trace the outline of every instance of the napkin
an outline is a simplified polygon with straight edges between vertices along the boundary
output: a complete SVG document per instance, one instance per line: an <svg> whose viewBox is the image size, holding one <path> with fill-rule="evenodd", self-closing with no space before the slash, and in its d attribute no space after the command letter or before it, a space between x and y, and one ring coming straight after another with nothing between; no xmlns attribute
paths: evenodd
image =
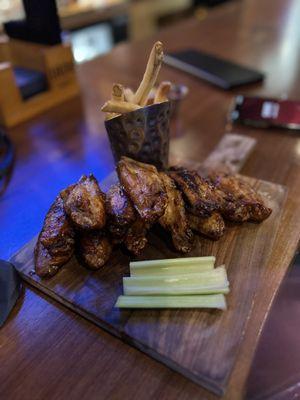
<svg viewBox="0 0 300 400"><path fill-rule="evenodd" d="M21 288L21 280L15 268L11 263L1 260L0 261L0 327L3 325L8 316L10 312L14 306L20 294Z"/></svg>

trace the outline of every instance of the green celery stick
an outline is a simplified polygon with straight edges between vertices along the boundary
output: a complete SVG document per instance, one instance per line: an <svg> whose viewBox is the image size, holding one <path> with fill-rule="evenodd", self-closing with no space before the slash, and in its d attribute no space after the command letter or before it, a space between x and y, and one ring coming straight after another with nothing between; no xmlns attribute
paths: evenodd
<svg viewBox="0 0 300 400"><path fill-rule="evenodd" d="M130 274L133 276L144 275L142 276L151 275L176 275L180 273L193 273L210 270L214 268L215 258L216 257L211 256L207 257L178 258L174 259L154 260L145 261L130 262Z"/></svg>
<svg viewBox="0 0 300 400"><path fill-rule="evenodd" d="M225 298L223 294L214 294L210 295L178 296L119 296L119 297L114 307L123 308L215 308L223 310L227 309L226 308L226 302Z"/></svg>
<svg viewBox="0 0 300 400"><path fill-rule="evenodd" d="M221 293L229 293L228 282L225 268L223 266L212 270L196 274L191 274L168 276L124 277L123 280L124 295L175 295Z"/></svg>

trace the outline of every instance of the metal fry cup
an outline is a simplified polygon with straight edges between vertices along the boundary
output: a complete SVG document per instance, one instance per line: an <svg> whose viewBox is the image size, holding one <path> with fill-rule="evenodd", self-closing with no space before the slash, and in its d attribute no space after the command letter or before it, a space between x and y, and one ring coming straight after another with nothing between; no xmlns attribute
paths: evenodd
<svg viewBox="0 0 300 400"><path fill-rule="evenodd" d="M164 169L168 167L169 148L169 133L170 111L170 101L161 103L150 105L105 121L105 125L110 142L111 148L116 164L122 156L127 156L142 162L153 164L160 170Z"/></svg>
<svg viewBox="0 0 300 400"><path fill-rule="evenodd" d="M180 107L182 101L187 95L189 91L188 87L182 84L173 84L169 93L168 97L171 103L171 118L175 117L174 118L178 116Z"/></svg>

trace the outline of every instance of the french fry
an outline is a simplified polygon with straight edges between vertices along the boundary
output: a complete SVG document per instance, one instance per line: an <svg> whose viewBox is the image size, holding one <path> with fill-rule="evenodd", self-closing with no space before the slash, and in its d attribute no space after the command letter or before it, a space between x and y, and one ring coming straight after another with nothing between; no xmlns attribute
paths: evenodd
<svg viewBox="0 0 300 400"><path fill-rule="evenodd" d="M100 110L106 112L110 113L114 113L121 114L137 110L137 109L141 108L139 105L123 101L118 101L110 100L104 104Z"/></svg>
<svg viewBox="0 0 300 400"><path fill-rule="evenodd" d="M107 112L105 116L105 120L109 120L116 117L120 115L121 114L115 113L109 113Z"/></svg>
<svg viewBox="0 0 300 400"><path fill-rule="evenodd" d="M167 81L162 81L164 82L161 82L156 92L154 100L154 103L159 103L163 102L168 101L168 95L170 91L171 87L171 83Z"/></svg>
<svg viewBox="0 0 300 400"><path fill-rule="evenodd" d="M109 120L121 114L113 113L104 113L106 114L105 116L105 120Z"/></svg>
<svg viewBox="0 0 300 400"><path fill-rule="evenodd" d="M116 117L121 114L133 111L148 104L152 104L155 94L149 101L149 95L151 91L154 91L154 87L163 59L163 47L162 43L158 41L153 46L149 57L143 78L135 94L130 88L125 88L120 84L114 84L112 90L111 100L105 103L101 109L106 115L105 119L107 120ZM167 94L170 88L169 82L163 82L156 95L157 102L167 101Z"/></svg>
<svg viewBox="0 0 300 400"><path fill-rule="evenodd" d="M120 101L124 102L125 100L124 92L124 88L123 85L119 84L113 84L112 93L112 97L111 97L113 101Z"/></svg>
<svg viewBox="0 0 300 400"><path fill-rule="evenodd" d="M113 84L111 99L114 101L118 102L119 101L124 101L124 90L123 85L119 84ZM108 120L113 118L119 115L120 114L114 113L107 113L105 119Z"/></svg>
<svg viewBox="0 0 300 400"><path fill-rule="evenodd" d="M152 105L154 103L154 99L156 91L155 87L153 87L150 92L147 99L146 105Z"/></svg>
<svg viewBox="0 0 300 400"><path fill-rule="evenodd" d="M133 103L134 93L131 88L128 87L124 89L124 91L125 101Z"/></svg>
<svg viewBox="0 0 300 400"><path fill-rule="evenodd" d="M163 59L163 47L162 43L158 41L154 45L151 51L143 78L133 98L133 102L140 105L140 106L144 106L147 102L147 98L157 79L158 74L160 70Z"/></svg>

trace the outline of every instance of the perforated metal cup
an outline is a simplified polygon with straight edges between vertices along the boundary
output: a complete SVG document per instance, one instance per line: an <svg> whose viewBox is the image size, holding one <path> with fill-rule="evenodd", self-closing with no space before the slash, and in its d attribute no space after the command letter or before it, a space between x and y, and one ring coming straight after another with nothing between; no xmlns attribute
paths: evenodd
<svg viewBox="0 0 300 400"><path fill-rule="evenodd" d="M160 170L168 168L169 143L170 102L162 102L164 103L155 104L124 114L112 119L105 121L105 125L110 142L111 147L115 162L118 162L122 156L127 156L142 162L154 164Z"/></svg>

